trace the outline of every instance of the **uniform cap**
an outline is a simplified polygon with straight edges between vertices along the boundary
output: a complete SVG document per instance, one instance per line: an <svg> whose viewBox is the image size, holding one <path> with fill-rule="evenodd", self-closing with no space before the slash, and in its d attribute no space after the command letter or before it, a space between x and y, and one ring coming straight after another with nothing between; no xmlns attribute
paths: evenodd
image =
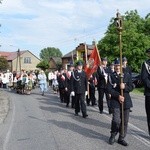
<svg viewBox="0 0 150 150"><path fill-rule="evenodd" d="M77 64L77 66L83 66L83 63L80 61L78 61Z"/></svg>
<svg viewBox="0 0 150 150"><path fill-rule="evenodd" d="M100 60L104 61L107 61L107 58L105 57Z"/></svg>
<svg viewBox="0 0 150 150"><path fill-rule="evenodd" d="M120 61L119 58L116 58L114 61L114 65L120 65Z"/></svg>
<svg viewBox="0 0 150 150"><path fill-rule="evenodd" d="M69 67L74 67L74 64L72 63L70 63Z"/></svg>
<svg viewBox="0 0 150 150"><path fill-rule="evenodd" d="M125 57L124 56L122 60L123 62L127 61L127 58Z"/></svg>

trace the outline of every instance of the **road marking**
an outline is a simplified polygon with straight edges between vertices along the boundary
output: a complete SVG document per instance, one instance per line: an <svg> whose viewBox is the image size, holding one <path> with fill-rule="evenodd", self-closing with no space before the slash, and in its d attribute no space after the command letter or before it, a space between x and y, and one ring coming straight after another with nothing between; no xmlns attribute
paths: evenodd
<svg viewBox="0 0 150 150"><path fill-rule="evenodd" d="M6 150L7 149L7 145L9 141L12 130L12 129L14 122L15 118L14 120L15 116L15 106L12 100L12 117L10 125L8 131L6 135L6 138L5 138L3 146L3 150Z"/></svg>
<svg viewBox="0 0 150 150"><path fill-rule="evenodd" d="M128 123L129 129L131 133L132 136L144 144L148 147L150 147L150 141L144 138L138 134L136 133L137 130L139 134L140 131L142 135L146 137L148 137L147 133L143 130L134 125L130 123ZM106 119L110 121L111 119L111 117L107 115L108 113L108 111L104 110L104 113L106 113L106 114L102 114ZM97 110L98 110L99 113L99 108L97 107L90 107L90 109ZM133 129L136 130L136 131L131 130Z"/></svg>

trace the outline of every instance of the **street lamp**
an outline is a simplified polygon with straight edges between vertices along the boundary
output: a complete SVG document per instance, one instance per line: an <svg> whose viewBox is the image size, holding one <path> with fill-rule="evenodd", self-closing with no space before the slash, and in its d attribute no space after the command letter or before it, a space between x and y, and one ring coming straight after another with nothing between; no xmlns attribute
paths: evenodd
<svg viewBox="0 0 150 150"><path fill-rule="evenodd" d="M117 11L115 20L115 24L118 31L119 37L119 43L120 57L120 80L122 84L123 82L123 77L122 62L122 35L123 25L123 21L121 15L117 9ZM122 127L121 130L122 128L121 132L122 130L122 135L124 135L124 103L121 103L121 107L122 117L121 115L122 119ZM123 96L123 89L121 89L121 96Z"/></svg>

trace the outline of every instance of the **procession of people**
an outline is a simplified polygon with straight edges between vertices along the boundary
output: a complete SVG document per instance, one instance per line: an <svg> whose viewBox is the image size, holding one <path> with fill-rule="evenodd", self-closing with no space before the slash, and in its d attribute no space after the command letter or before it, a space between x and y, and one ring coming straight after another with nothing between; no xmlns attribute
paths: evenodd
<svg viewBox="0 0 150 150"><path fill-rule="evenodd" d="M65 103L67 107L73 108L74 114L77 117L81 111L83 119L88 117L87 107L91 105L93 107L98 106L100 114L103 114L103 109L104 97L106 101L108 109L108 115L112 116L110 135L108 142L111 146L115 143L116 139L116 135L119 134L118 139L118 143L124 146L128 146L129 145L125 138L127 134L128 125L130 113L133 106L132 100L130 94L134 87L132 81L132 73L130 68L127 64L127 59L125 56L122 60L122 63L120 63L120 59L116 58L112 61L108 67L108 61L106 57L101 59L101 64L97 68L96 72L92 73L88 78L85 70L84 69L84 62L79 60L76 64L70 63L67 68L62 68L59 70L52 71L50 70L46 77L44 70L39 70L38 74L33 71L28 72L24 70L20 72L11 72L8 70L5 72L0 72L0 88L15 89L17 93L26 94L31 94L32 89L38 85L42 96L51 88L55 94L59 97L61 103ZM145 105L149 135L150 135L150 80L150 61L149 59L143 63L141 71L141 78L143 82L145 89L144 96L145 94ZM149 57L150 55L150 48L146 52ZM97 89L98 94L96 95L94 94ZM121 71L121 66L123 71L121 75Z"/></svg>

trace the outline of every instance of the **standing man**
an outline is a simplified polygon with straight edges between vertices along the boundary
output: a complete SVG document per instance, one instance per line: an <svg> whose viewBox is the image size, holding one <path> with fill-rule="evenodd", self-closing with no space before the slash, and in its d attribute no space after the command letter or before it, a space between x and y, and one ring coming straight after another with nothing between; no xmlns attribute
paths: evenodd
<svg viewBox="0 0 150 150"><path fill-rule="evenodd" d="M109 139L109 144L114 144L115 140L115 136L119 133L118 143L124 146L128 146L128 143L124 140L126 136L129 117L130 109L133 105L132 104L131 98L129 94L133 89L132 81L131 79L131 75L128 73L124 73L123 76L123 83L120 82L120 62L117 58L114 63L115 65L115 72L113 72L110 76L108 84L108 91L110 95L110 106L112 110L112 114L111 131L111 135ZM123 133L122 132L122 104L124 105L123 110L124 114L123 115L124 121L123 119L124 124ZM123 90L123 95L121 95L121 90Z"/></svg>
<svg viewBox="0 0 150 150"><path fill-rule="evenodd" d="M88 116L87 113L85 101L85 97L88 93L87 92L87 77L84 71L83 70L83 65L81 61L78 61L77 64L77 70L74 71L71 77L71 92L72 90L71 95L74 96L75 96L75 115L78 116L78 114L80 111L80 106L81 108L83 118L86 118Z"/></svg>
<svg viewBox="0 0 150 150"><path fill-rule="evenodd" d="M150 136L150 59L149 59L142 64L141 74L141 78L143 82L145 90L144 89L145 101L145 108L147 117L148 131ZM150 48L146 50L146 52L149 58L150 58Z"/></svg>
<svg viewBox="0 0 150 150"><path fill-rule="evenodd" d="M132 74L131 68L127 65L128 62L126 57L123 57L122 61L123 65L123 72L128 72L131 76Z"/></svg>
<svg viewBox="0 0 150 150"><path fill-rule="evenodd" d="M103 101L104 95L105 93L108 109L110 115L112 113L110 107L110 102L109 95L106 88L107 86L108 80L109 68L107 66L107 58L102 58L102 62L101 66L98 67L97 72L97 80L98 84L97 82L98 96L98 104L99 110L102 115L103 111Z"/></svg>
<svg viewBox="0 0 150 150"><path fill-rule="evenodd" d="M66 78L65 83L65 88L66 96L65 94L66 103L66 107L68 107L70 102L70 98L71 97L72 102L71 103L71 107L74 108L74 106L75 96L70 96L70 95L71 91L71 77L74 70L74 66L75 65L71 64L70 63L69 68L65 75Z"/></svg>

